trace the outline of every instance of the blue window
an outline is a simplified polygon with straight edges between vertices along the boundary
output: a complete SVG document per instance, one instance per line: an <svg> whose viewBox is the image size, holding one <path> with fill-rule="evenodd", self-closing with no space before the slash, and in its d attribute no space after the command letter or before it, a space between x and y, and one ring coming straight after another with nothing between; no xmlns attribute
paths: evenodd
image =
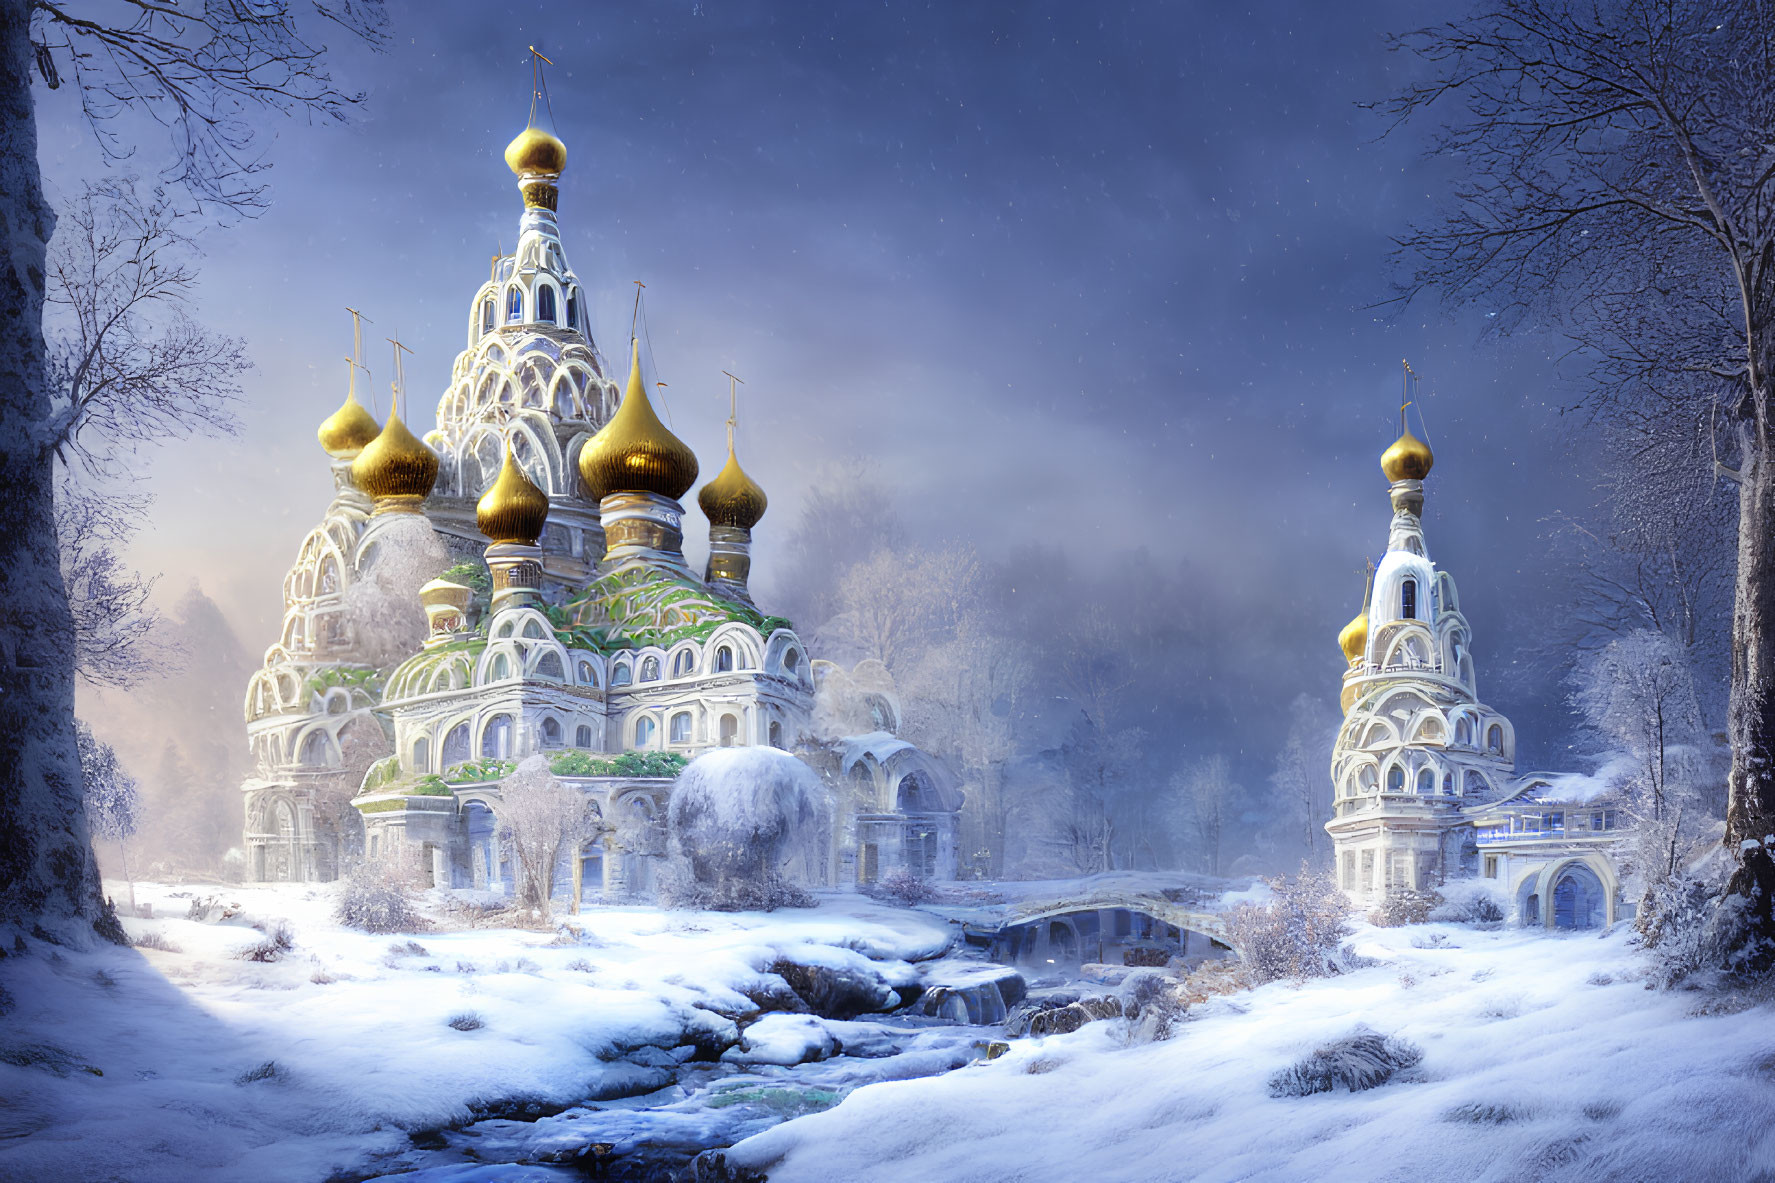
<svg viewBox="0 0 1775 1183"><path fill-rule="evenodd" d="M538 305L537 320L554 324L556 311L555 288L545 285L538 289Z"/></svg>
<svg viewBox="0 0 1775 1183"><path fill-rule="evenodd" d="M495 326L494 322L495 314L494 301L489 298L483 301L481 312L481 330L483 334L491 332Z"/></svg>
<svg viewBox="0 0 1775 1183"><path fill-rule="evenodd" d="M522 320L523 310L523 294L519 288L513 287L508 294L506 318L508 323L516 323Z"/></svg>
<svg viewBox="0 0 1775 1183"><path fill-rule="evenodd" d="M566 327L578 329L578 300L576 289L567 296L567 308Z"/></svg>
<svg viewBox="0 0 1775 1183"><path fill-rule="evenodd" d="M1407 579L1402 582L1401 589L1401 618L1409 620L1417 619L1417 585L1415 579Z"/></svg>

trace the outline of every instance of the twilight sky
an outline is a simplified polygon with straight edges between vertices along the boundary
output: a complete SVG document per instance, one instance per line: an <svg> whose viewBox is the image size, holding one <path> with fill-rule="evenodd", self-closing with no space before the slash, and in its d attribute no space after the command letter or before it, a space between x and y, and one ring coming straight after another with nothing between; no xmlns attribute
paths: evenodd
<svg viewBox="0 0 1775 1183"><path fill-rule="evenodd" d="M389 53L340 52L336 72L371 98L352 127L276 126L271 211L208 237L201 316L248 339L256 365L238 439L177 443L141 457L156 516L136 555L175 595L195 576L256 653L274 637L282 575L331 487L313 428L340 402L351 304L372 317L374 387L385 412L391 331L416 351L407 365L415 430L428 430L493 249L512 246L522 203L499 154L526 119L532 42L559 63L549 77L555 127L570 149L559 209L568 258L594 292L598 344L620 371L635 278L647 282L650 333L674 428L717 470L729 368L745 377L741 456L772 497L753 570L768 608L774 563L812 468L823 457L874 456L922 537L968 539L993 556L1034 537L1063 543L1076 559L1142 546L1163 565L1190 564L1239 610L1277 695L1337 691L1336 631L1358 607L1362 558L1383 550L1389 511L1376 457L1395 434L1401 356L1425 376L1427 429L1438 456L1425 515L1432 556L1455 573L1473 626L1482 695L1517 717L1527 765L1547 762L1565 724L1554 694L1510 681L1554 569L1541 518L1587 504L1582 444L1556 413L1575 396L1551 363L1555 340L1484 341L1482 309L1452 316L1429 304L1397 317L1371 308L1387 294L1389 237L1428 212L1448 181L1446 168L1420 159L1422 128L1393 138L1355 104L1395 88L1410 64L1384 51L1382 35L1422 21L1421 5L1380 0L1234 7L1217 3L826 4L697 2L606 5L396 1ZM44 170L53 190L69 194L99 158L62 92L40 90ZM166 142L144 135L136 167L151 173Z"/></svg>

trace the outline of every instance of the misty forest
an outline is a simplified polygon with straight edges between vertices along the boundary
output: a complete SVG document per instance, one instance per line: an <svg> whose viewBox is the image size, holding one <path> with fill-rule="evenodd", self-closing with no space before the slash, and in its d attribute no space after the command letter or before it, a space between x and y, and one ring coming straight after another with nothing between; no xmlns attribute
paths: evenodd
<svg viewBox="0 0 1775 1183"><path fill-rule="evenodd" d="M1380 0L1233 11L1193 0L954 6L683 2L598 6L373 0L0 0L0 490L0 1179L460 1183L1423 1179L1741 1181L1775 1170L1775 14L1745 0Z"/></svg>

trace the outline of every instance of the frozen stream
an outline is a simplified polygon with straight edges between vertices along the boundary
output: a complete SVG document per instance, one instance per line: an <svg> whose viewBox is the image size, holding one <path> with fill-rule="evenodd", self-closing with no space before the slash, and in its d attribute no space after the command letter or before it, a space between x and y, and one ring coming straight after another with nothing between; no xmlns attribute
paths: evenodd
<svg viewBox="0 0 1775 1183"><path fill-rule="evenodd" d="M869 1083L941 1074L980 1059L986 1042L1000 1037L997 1027L956 1025L925 1018L882 1017L855 1021L808 1021L807 1029L823 1028L843 1043L828 1059L790 1065L691 1062L672 1066L673 1084L636 1097L576 1106L531 1120L491 1118L460 1128L415 1136L413 1149L380 1166L391 1173L374 1177L444 1183L561 1179L658 1180L685 1166L701 1151L729 1146L778 1123L833 1107L851 1090ZM784 1059L793 1053L794 1031L780 1050ZM510 1164L526 1164L530 1169L514 1177Z"/></svg>

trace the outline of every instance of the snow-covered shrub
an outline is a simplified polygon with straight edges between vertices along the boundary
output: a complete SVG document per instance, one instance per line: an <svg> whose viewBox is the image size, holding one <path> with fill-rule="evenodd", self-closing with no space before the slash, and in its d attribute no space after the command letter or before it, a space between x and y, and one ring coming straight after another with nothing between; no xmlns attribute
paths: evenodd
<svg viewBox="0 0 1775 1183"><path fill-rule="evenodd" d="M1666 990L1712 964L1709 921L1717 923L1716 904L1723 885L1702 874L1684 872L1647 888L1634 924L1650 956L1653 982Z"/></svg>
<svg viewBox="0 0 1775 1183"><path fill-rule="evenodd" d="M1244 972L1254 986L1281 979L1299 980L1339 973L1338 949L1348 930L1349 903L1328 872L1314 872L1304 861L1297 877L1266 880L1273 896L1267 903L1241 903L1227 914L1228 928L1242 955Z"/></svg>
<svg viewBox="0 0 1775 1183"><path fill-rule="evenodd" d="M1414 1066L1422 1059L1422 1050L1407 1041L1382 1035L1359 1025L1354 1031L1315 1050L1301 1060L1271 1077L1268 1090L1273 1098L1300 1097L1328 1091L1341 1086L1353 1092L1373 1088L1385 1083L1401 1070Z"/></svg>
<svg viewBox="0 0 1775 1183"><path fill-rule="evenodd" d="M484 1021L476 1012L462 1012L451 1017L447 1022L447 1026L459 1032L468 1032L481 1029L486 1025Z"/></svg>
<svg viewBox="0 0 1775 1183"><path fill-rule="evenodd" d="M1377 927L1394 927L1424 923L1437 903L1435 893L1402 888L1392 888L1386 895L1380 904L1370 911L1368 920Z"/></svg>
<svg viewBox="0 0 1775 1183"><path fill-rule="evenodd" d="M1122 984L1123 1015L1128 1019L1130 1041L1140 1043L1169 1039L1179 1024L1187 1017L1188 1003L1182 982L1165 973L1148 969L1131 974Z"/></svg>
<svg viewBox="0 0 1775 1183"><path fill-rule="evenodd" d="M1502 887L1497 880L1479 878L1458 880L1443 885L1435 892L1438 901L1426 917L1432 921L1487 926L1501 923L1507 915L1507 904Z"/></svg>
<svg viewBox="0 0 1775 1183"><path fill-rule="evenodd" d="M132 940L132 944L138 948L147 948L169 953L178 953L183 951L180 947L165 936L164 932L158 929L145 931Z"/></svg>
<svg viewBox="0 0 1775 1183"><path fill-rule="evenodd" d="M862 891L873 899L910 906L937 901L944 898L944 893L934 885L906 870L902 869L891 872L876 882L863 885Z"/></svg>
<svg viewBox="0 0 1775 1183"><path fill-rule="evenodd" d="M268 1060L248 1069L235 1078L236 1085L245 1085L269 1080L276 1081L283 1079L286 1075L284 1069L273 1060Z"/></svg>
<svg viewBox="0 0 1775 1183"><path fill-rule="evenodd" d="M670 863L661 878L661 896L669 906L738 911L810 904L812 898L789 881L784 870L805 844L816 840L827 811L826 790L809 767L791 754L769 747L713 748L690 763L679 777L668 810Z"/></svg>
<svg viewBox="0 0 1775 1183"><path fill-rule="evenodd" d="M338 882L334 916L341 924L371 933L411 932L424 926L414 907L403 869L389 860L362 861L349 870Z"/></svg>
<svg viewBox="0 0 1775 1183"><path fill-rule="evenodd" d="M259 922L254 926L263 936L262 940L240 951L237 955L242 960L264 963L277 961L294 946L293 931L286 920Z"/></svg>

